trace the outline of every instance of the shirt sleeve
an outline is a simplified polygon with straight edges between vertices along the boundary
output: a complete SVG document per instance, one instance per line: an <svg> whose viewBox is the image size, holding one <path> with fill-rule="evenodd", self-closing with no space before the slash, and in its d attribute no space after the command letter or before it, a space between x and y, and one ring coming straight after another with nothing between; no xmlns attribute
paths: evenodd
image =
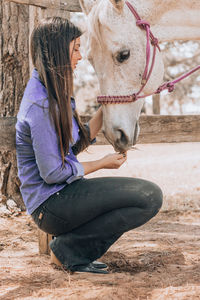
<svg viewBox="0 0 200 300"><path fill-rule="evenodd" d="M78 179L84 175L84 170L82 165L78 161L73 153L70 148L69 152L65 158L65 163L63 167L63 165L59 145L57 136L55 128L49 117L48 109L37 107L33 103L32 109L28 113L26 117L28 123L30 127L32 144L35 158L41 178L48 184L63 183L65 182L70 183Z"/></svg>

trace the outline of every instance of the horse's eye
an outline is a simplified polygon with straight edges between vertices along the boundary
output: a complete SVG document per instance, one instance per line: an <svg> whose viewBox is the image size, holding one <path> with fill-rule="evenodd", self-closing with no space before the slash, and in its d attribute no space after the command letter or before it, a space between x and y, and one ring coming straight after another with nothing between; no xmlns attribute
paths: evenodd
<svg viewBox="0 0 200 300"><path fill-rule="evenodd" d="M120 51L117 55L116 58L119 63L122 63L127 60L130 56L130 50L122 50L124 51Z"/></svg>

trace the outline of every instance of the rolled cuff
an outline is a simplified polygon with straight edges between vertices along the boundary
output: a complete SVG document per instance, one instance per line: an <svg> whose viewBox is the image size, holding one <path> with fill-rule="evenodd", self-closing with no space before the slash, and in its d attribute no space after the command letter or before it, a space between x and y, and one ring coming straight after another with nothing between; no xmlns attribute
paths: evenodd
<svg viewBox="0 0 200 300"><path fill-rule="evenodd" d="M72 182L77 180L84 176L84 170L83 165L78 162L74 162L74 160L71 164L70 162L73 171L73 175L69 177L66 181L68 184L72 183Z"/></svg>

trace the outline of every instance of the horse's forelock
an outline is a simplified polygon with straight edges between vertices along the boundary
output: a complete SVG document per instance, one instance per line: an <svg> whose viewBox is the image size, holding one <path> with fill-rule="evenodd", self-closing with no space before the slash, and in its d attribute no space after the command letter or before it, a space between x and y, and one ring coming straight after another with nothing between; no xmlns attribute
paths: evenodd
<svg viewBox="0 0 200 300"><path fill-rule="evenodd" d="M105 13L107 10L110 2L108 0L106 4L105 1L98 1L93 7L88 17L88 24L89 38L92 39L96 40L99 44L101 47L102 45L102 40L100 27L101 27L100 15L103 11ZM89 41L92 42L92 40Z"/></svg>

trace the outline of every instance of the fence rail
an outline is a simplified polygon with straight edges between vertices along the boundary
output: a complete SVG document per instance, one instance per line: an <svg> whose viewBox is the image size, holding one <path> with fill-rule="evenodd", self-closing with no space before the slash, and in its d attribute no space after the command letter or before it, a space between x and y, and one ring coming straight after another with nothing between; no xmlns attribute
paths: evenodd
<svg viewBox="0 0 200 300"><path fill-rule="evenodd" d="M81 8L78 0L3 0L6 2L13 2L18 4L22 4L36 6L42 8L55 9L59 10L63 10L73 12L81 12Z"/></svg>
<svg viewBox="0 0 200 300"><path fill-rule="evenodd" d="M146 116L142 115L140 118L140 126L141 130L139 138L138 143L160 143L183 142L200 142L200 115L171 116L166 115L162 116L155 115L151 116ZM15 150L15 131L16 117L0 117L0 151L9 150ZM104 145L109 144L101 132L97 135L97 145ZM82 116L82 120L86 122L91 118L88 116Z"/></svg>

